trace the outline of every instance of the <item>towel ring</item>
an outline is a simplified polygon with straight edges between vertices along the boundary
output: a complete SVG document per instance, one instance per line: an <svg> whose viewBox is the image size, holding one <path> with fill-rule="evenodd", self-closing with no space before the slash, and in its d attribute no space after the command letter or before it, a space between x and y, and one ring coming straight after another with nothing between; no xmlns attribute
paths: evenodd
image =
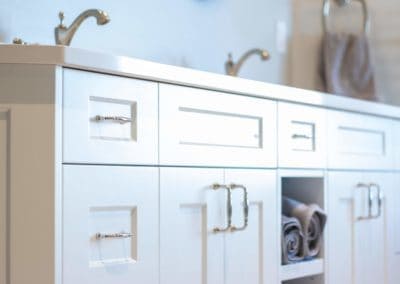
<svg viewBox="0 0 400 284"><path fill-rule="evenodd" d="M334 0L341 6L343 6L348 5L352 3L352 1L359 1L362 6L363 14L364 28L363 26L365 35L368 35L370 28L370 18L367 4L365 0ZM328 19L330 15L331 9L331 0L324 0L322 14L322 19L324 32L327 33L328 31Z"/></svg>

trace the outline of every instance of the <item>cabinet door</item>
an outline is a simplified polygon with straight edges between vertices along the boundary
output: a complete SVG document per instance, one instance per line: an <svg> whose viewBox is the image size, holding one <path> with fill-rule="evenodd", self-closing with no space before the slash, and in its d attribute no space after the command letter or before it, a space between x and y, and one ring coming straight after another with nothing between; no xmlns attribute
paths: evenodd
<svg viewBox="0 0 400 284"><path fill-rule="evenodd" d="M390 191L386 193L387 211L387 216L388 220L387 225L387 249L388 265L387 269L388 277L388 284L398 284L400 277L400 273L399 269L400 265L400 203L400 188L392 186L394 187ZM397 173L395 178L396 184L400 184L400 177L398 173Z"/></svg>
<svg viewBox="0 0 400 284"><path fill-rule="evenodd" d="M277 248L279 247L279 234L276 230L276 220L278 220L277 202L276 171L258 170L226 170L225 179L225 184L237 184L244 185L248 191L249 211L248 226L244 230L226 233L226 250L225 254L226 280L226 284L251 284L278 283L279 252ZM242 189L238 188L232 190L232 202L233 206L232 225L236 227L240 227L244 225L243 201L244 193Z"/></svg>
<svg viewBox="0 0 400 284"><path fill-rule="evenodd" d="M223 170L215 169L169 168L160 168L160 212L161 228L160 232L161 284L218 284L225 283L224 276L224 233L215 233L213 228L226 226L226 192L222 190L213 190L212 184L223 182Z"/></svg>
<svg viewBox="0 0 400 284"><path fill-rule="evenodd" d="M342 283L351 284L368 284L385 283L385 219L386 215L384 209L385 203L381 204L383 209L379 217L371 219L360 219L368 215L368 188L364 186L360 186L360 183L367 184L371 182L378 184L383 191L387 190L391 185L391 176L388 174L365 174L354 172L349 173L341 172L330 172L328 176L329 197L328 198L328 211L329 221L328 254L329 258L328 262L329 280L330 284ZM374 189L373 196L372 213L377 215L377 194Z"/></svg>
<svg viewBox="0 0 400 284"><path fill-rule="evenodd" d="M78 166L72 165L63 167L64 192L63 229L63 284L127 284L133 283L154 284L158 283L158 273L159 269L158 253L159 249L158 242L158 170L154 168L114 167L98 166Z"/></svg>
<svg viewBox="0 0 400 284"><path fill-rule="evenodd" d="M7 254L7 229L6 231L7 225L7 179L8 153L7 149L9 136L8 135L8 116L7 112L0 109L0 284L6 284L7 278L6 272L7 260L6 258Z"/></svg>

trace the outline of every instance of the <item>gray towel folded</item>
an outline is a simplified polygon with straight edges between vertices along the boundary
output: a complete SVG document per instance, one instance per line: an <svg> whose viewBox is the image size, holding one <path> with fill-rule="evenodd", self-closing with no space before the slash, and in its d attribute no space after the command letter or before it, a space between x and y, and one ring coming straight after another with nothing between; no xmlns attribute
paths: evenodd
<svg viewBox="0 0 400 284"><path fill-rule="evenodd" d="M282 215L282 234L281 238L282 254L282 263L286 265L286 264L290 264L298 262L304 260L304 239L302 231L301 225L298 219L294 218L290 218L286 216Z"/></svg>
<svg viewBox="0 0 400 284"><path fill-rule="evenodd" d="M314 204L307 205L292 199L286 197L282 197L282 213L287 216L297 218L301 225L305 241L304 250L304 255L309 258L315 257L320 253L322 246L322 237L324 228L326 223L327 217L325 213L318 205Z"/></svg>
<svg viewBox="0 0 400 284"><path fill-rule="evenodd" d="M375 101L379 100L375 92L374 72L371 62L368 40L365 35L341 34L326 33L323 38L322 45L321 72L321 78L325 91L334 94Z"/></svg>

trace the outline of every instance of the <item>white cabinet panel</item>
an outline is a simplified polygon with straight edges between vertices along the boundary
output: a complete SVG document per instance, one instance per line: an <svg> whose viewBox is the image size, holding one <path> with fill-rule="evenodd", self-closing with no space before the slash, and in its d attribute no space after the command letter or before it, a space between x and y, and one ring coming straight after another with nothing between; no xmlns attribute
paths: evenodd
<svg viewBox="0 0 400 284"><path fill-rule="evenodd" d="M8 112L0 108L0 284L9 284L5 281L7 281L7 212L8 204L7 200L8 168L8 142L9 138L8 127Z"/></svg>
<svg viewBox="0 0 400 284"><path fill-rule="evenodd" d="M223 183L223 170L216 169L162 168L160 172L160 209L161 223L160 236L161 284L188 284L217 284L224 283L224 233L214 233L214 227L226 227L226 192L222 190L212 190L213 183Z"/></svg>
<svg viewBox="0 0 400 284"><path fill-rule="evenodd" d="M279 167L312 168L325 168L327 159L326 142L327 131L326 126L326 118L327 114L326 110L318 108L279 102L278 105L278 131Z"/></svg>
<svg viewBox="0 0 400 284"><path fill-rule="evenodd" d="M386 200L382 204L382 210L380 214L378 212L378 200L377 187L372 188L372 207L371 214L377 217L368 217L369 210L368 209L368 187L363 185L368 185L370 182L378 184L384 196L392 187L392 175L383 173L339 172L330 172L328 176L328 185L329 189L328 204L329 227L328 246L328 258L329 283L366 284L386 283L385 235L385 225L388 221L386 211Z"/></svg>
<svg viewBox="0 0 400 284"><path fill-rule="evenodd" d="M74 70L64 69L64 127L64 148L63 158L64 162L79 163L150 164L156 164L158 160L158 88L156 83Z"/></svg>
<svg viewBox="0 0 400 284"><path fill-rule="evenodd" d="M63 262L63 283L68 284L126 284L136 282L146 284L158 284L158 224L158 169L150 168L91 166L64 166L63 170L64 178L64 187Z"/></svg>
<svg viewBox="0 0 400 284"><path fill-rule="evenodd" d="M276 103L271 101L184 87L160 84L160 163L170 165L248 166L253 167L276 167Z"/></svg>
<svg viewBox="0 0 400 284"><path fill-rule="evenodd" d="M386 193L387 211L388 216L387 229L386 247L387 251L387 260L388 266L387 270L388 276L388 284L398 284L400 277L400 273L399 269L400 265L400 191L398 186L394 186L392 190ZM395 176L396 185L400 184L400 177L399 173L396 173Z"/></svg>
<svg viewBox="0 0 400 284"><path fill-rule="evenodd" d="M355 114L337 111L328 111L328 168L335 168L364 169L392 169L394 165L393 133L393 121L388 119L379 118L365 115Z"/></svg>
<svg viewBox="0 0 400 284"><path fill-rule="evenodd" d="M277 210L276 185L276 171L254 170L225 170L224 180L224 170L216 169L170 168L162 168L160 180L161 188L161 283L166 284L206 283L211 284L218 284L223 283L232 284L247 283L252 284L277 283L278 266L278 235L276 231ZM217 190L213 189L213 183L243 185L247 188L249 203L249 211L248 226L242 230L219 232L215 232L214 228L225 228L228 224L227 201L227 190L223 188ZM239 228L244 225L244 190L236 187L232 192L232 225Z"/></svg>
<svg viewBox="0 0 400 284"><path fill-rule="evenodd" d="M277 202L276 171L256 170L226 170L225 175L225 184L238 184L243 185L248 189L249 207L248 227L242 231L238 231L226 234L226 250L225 254L226 260L226 283L233 284L251 284L278 283L279 251L279 242L278 238L279 234L276 230L276 222L279 218ZM244 222L243 205L243 191L239 188L233 190L232 195L233 210L232 225L236 227L243 226Z"/></svg>

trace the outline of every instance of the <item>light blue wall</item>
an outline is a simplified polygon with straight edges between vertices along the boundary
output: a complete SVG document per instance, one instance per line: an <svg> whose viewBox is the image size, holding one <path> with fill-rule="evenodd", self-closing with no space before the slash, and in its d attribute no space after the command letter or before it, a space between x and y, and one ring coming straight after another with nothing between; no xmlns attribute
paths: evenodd
<svg viewBox="0 0 400 284"><path fill-rule="evenodd" d="M233 51L235 59L249 48L260 47L268 49L272 54L272 60L266 63L253 58L243 67L242 77L277 83L286 83L286 55L277 53L275 29L277 20L286 21L290 28L291 14L290 0L146 0L142 1L132 0L45 0L0 0L0 41L9 42L15 37L20 37L29 42L36 42L50 44L54 44L53 29L58 23L58 11L63 10L66 16L65 23L69 24L82 11L89 8L100 8L108 12L112 20L108 26L97 27L94 20L90 20L83 25L76 35L71 46L104 51L119 55L125 55L153 61L219 73L224 73L224 62L229 51Z"/></svg>

